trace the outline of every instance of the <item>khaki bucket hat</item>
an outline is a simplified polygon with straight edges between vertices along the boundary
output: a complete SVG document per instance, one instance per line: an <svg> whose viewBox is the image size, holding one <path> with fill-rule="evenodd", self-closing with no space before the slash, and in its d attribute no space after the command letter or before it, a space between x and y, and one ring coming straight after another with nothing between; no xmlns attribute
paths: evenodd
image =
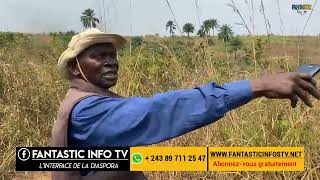
<svg viewBox="0 0 320 180"><path fill-rule="evenodd" d="M62 77L68 78L68 74L67 65L69 61L73 61L80 53L89 47L96 44L101 43L112 43L116 49L118 49L123 48L126 43L126 39L123 37L119 35L115 34L110 34L102 32L98 29L94 28L91 28L76 35L72 37L67 49L63 52L59 59L58 64L58 68L59 72L64 76Z"/></svg>

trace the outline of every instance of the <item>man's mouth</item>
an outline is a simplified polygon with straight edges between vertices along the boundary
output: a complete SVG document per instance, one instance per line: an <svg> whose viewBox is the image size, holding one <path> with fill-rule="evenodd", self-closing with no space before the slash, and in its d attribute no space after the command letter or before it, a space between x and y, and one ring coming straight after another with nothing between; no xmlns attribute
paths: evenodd
<svg viewBox="0 0 320 180"><path fill-rule="evenodd" d="M118 78L118 76L119 75L115 74L111 73L113 74L107 74L103 75L103 77L109 80L114 80Z"/></svg>

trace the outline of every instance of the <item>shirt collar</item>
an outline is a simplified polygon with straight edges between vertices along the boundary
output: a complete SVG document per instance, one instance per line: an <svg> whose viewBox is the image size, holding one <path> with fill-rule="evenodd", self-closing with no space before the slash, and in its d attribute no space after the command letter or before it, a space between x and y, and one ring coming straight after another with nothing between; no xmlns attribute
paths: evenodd
<svg viewBox="0 0 320 180"><path fill-rule="evenodd" d="M101 95L115 97L122 97L117 94L110 91L111 90L101 88L97 86L82 79L76 78L75 78L71 80L70 88L71 88L86 92L95 93Z"/></svg>

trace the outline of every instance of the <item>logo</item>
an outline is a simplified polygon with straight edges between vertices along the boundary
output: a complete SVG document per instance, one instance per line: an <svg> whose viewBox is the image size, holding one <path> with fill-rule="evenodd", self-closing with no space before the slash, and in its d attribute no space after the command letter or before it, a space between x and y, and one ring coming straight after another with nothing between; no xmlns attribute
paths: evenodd
<svg viewBox="0 0 320 180"><path fill-rule="evenodd" d="M27 161L30 157L30 151L26 148L21 148L18 152L18 158L22 161Z"/></svg>
<svg viewBox="0 0 320 180"><path fill-rule="evenodd" d="M310 4L293 4L292 6L292 10L297 11L298 14L303 15L307 13L307 12L312 10L312 5Z"/></svg>
<svg viewBox="0 0 320 180"><path fill-rule="evenodd" d="M143 158L141 154L139 153L134 153L132 156L132 164L141 164Z"/></svg>

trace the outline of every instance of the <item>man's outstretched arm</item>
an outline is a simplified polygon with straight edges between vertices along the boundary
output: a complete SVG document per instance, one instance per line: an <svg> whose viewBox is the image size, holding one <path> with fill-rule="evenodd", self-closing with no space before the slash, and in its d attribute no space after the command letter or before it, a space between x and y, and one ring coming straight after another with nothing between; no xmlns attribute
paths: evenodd
<svg viewBox="0 0 320 180"><path fill-rule="evenodd" d="M248 102L252 99L252 93L249 81L244 80L226 84L222 87L212 83L193 89L171 91L164 93L160 93L148 98L139 97L121 98L102 97L96 96L89 97L81 101L77 104L72 112L71 121L71 144L87 146L129 146L144 145L156 143L176 137L209 124L221 118L227 112L235 108Z"/></svg>
<svg viewBox="0 0 320 180"><path fill-rule="evenodd" d="M210 83L205 86L193 89L172 91L158 94L149 98L134 97L121 99L120 98L100 97L96 96L87 98L81 101L74 109L72 113L71 140L70 145L83 146L131 146L144 145L156 143L176 137L214 122L222 117L227 112L248 102L253 98L264 96L271 98L287 98L292 100L293 104L296 102L296 98L300 98L308 104L308 100L302 91L306 91L320 99L320 92L316 90L314 81L308 77L295 74L285 73L288 75L281 75L266 77L251 81L240 81L226 84L221 87L214 84Z"/></svg>

